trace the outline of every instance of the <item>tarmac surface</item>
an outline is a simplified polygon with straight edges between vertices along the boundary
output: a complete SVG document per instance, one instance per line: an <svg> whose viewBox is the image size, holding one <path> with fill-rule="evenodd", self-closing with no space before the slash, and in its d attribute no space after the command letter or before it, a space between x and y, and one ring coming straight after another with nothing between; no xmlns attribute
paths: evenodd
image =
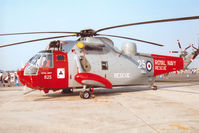
<svg viewBox="0 0 199 133"><path fill-rule="evenodd" d="M33 91L24 95L23 92L23 87L0 87L0 132L3 133L76 133L115 133L119 132L126 133L195 133L199 132L199 82L157 82L158 90L154 91L145 86L121 87L114 88L113 90L99 89L95 89L95 98L84 100L79 97L79 92L77 91L71 94L62 94L59 92L52 92L46 95L42 92L38 91Z"/></svg>

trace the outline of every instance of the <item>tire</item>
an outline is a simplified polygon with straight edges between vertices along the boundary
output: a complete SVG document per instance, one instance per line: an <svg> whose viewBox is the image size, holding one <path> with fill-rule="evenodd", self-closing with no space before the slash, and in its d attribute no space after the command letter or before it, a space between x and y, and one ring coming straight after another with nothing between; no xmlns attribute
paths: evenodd
<svg viewBox="0 0 199 133"><path fill-rule="evenodd" d="M91 92L89 91L84 91L82 94L82 98L85 99L89 99L91 96ZM80 96L81 98L81 95Z"/></svg>

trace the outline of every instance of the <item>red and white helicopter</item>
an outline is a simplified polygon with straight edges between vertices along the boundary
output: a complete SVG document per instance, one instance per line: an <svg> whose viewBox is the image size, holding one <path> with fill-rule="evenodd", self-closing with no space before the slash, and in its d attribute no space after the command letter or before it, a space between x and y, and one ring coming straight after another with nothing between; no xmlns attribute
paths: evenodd
<svg viewBox="0 0 199 133"><path fill-rule="evenodd" d="M193 16L191 17L176 18L141 22L133 23L103 28L95 31L91 29L82 30L79 32L32 32L20 33L0 34L0 36L16 35L33 34L58 33L67 35L58 36L25 41L0 46L0 48L44 40L68 37L80 37L76 40L72 41L64 41L58 40L50 42L47 46L46 49L39 52L32 57L21 70L17 71L18 76L21 83L30 88L35 89L42 90L47 93L51 90L55 91L59 90L63 90L63 92L69 92L73 89L82 89L80 92L80 97L86 99L90 98L92 92L91 88L100 87L111 89L116 86L146 85L151 86L154 90L158 88L154 84L156 76L178 70L185 69L196 57L199 53L199 48L195 48L193 45L181 50L180 57L153 54L137 53L136 44L131 42L122 45L122 50L118 50L110 39L104 37L107 36L125 39L152 44L153 45L164 46L160 44L142 40L129 37L119 36L115 35L99 34L99 32L106 30L123 27L147 24L179 21L199 19L199 16ZM189 47L193 47L194 49L189 55L186 51ZM182 45L178 42L180 49Z"/></svg>

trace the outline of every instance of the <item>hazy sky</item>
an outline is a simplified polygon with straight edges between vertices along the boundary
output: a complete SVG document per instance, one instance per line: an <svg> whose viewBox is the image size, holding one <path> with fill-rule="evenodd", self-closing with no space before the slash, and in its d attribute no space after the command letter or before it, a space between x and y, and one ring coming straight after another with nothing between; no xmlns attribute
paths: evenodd
<svg viewBox="0 0 199 133"><path fill-rule="evenodd" d="M95 30L105 27L115 25L143 21L178 17L195 16L199 15L199 0L122 0L0 0L0 33L26 32L35 31L79 31L86 28L91 28ZM105 31L103 33L126 36L160 43L165 45L165 47L158 47L147 44L136 42L139 52L148 53L165 54L169 55L168 50L178 50L177 39L179 39L184 47L192 43L196 46L198 45L199 31L199 20L192 20L194 21L174 22L170 23L152 24L128 27ZM46 46L51 40L44 41L24 44L16 46L3 48L0 49L0 69L7 70L15 70L18 68L30 58L39 51L45 48ZM0 37L0 45L21 41L25 41L25 40L57 35L58 34L48 34L44 35L30 35L14 36ZM112 38L116 46L120 48L122 43L129 41L125 40ZM199 67L198 59L192 63L192 67ZM63 38L62 40L74 40L77 38ZM174 54L172 55L176 56L178 55Z"/></svg>

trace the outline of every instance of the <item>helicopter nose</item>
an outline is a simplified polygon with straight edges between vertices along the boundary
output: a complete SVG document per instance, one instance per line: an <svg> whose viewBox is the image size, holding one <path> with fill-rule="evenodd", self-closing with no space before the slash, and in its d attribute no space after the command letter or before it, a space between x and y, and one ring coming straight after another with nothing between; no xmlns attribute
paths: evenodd
<svg viewBox="0 0 199 133"><path fill-rule="evenodd" d="M23 77L23 73L24 73L23 69L17 71L18 78L23 85L25 85L25 81Z"/></svg>
<svg viewBox="0 0 199 133"><path fill-rule="evenodd" d="M38 82L36 82L34 83L36 76L32 77L32 75L24 75L24 73L25 67L21 69L22 70L17 71L18 78L21 83L25 86L29 87L30 88L40 88L38 86Z"/></svg>
<svg viewBox="0 0 199 133"><path fill-rule="evenodd" d="M19 78L22 74L22 71L20 70L19 71L18 69L17 74Z"/></svg>
<svg viewBox="0 0 199 133"><path fill-rule="evenodd" d="M21 70L17 71L18 78L21 83L25 86L27 86L31 88L32 87L31 82L31 77L29 76L24 76L24 69L22 68Z"/></svg>

